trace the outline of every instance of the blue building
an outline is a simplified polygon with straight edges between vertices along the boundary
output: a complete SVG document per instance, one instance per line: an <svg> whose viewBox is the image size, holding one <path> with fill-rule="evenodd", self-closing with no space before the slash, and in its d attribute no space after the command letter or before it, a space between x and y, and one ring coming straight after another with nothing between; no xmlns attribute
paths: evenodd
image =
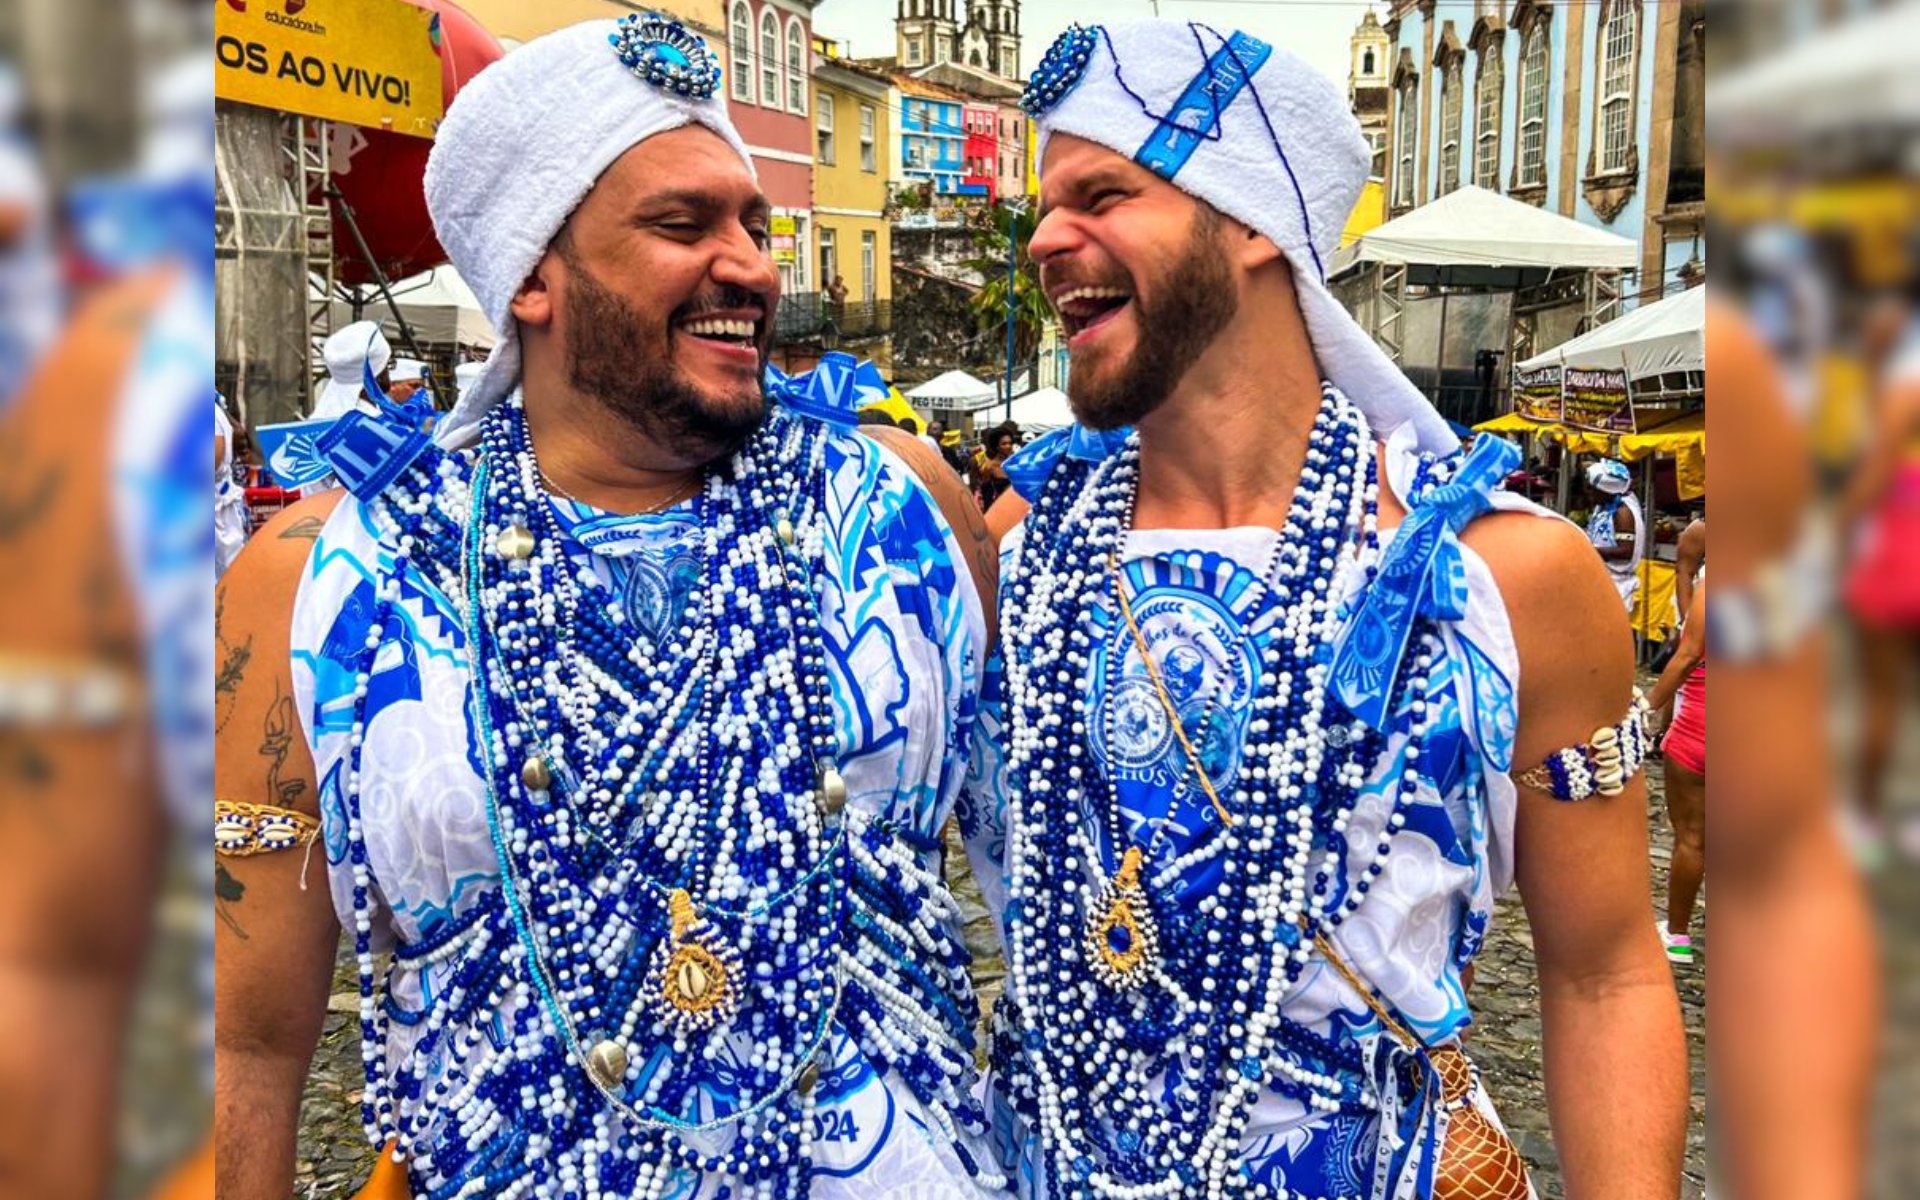
<svg viewBox="0 0 1920 1200"><path fill-rule="evenodd" d="M1433 0L1393 0L1384 28L1390 40L1383 171L1390 218L1470 183L1636 240L1641 249L1638 272L1623 287L1626 305L1676 291L1705 261L1705 97L1704 40L1706 0L1478 0L1440 5Z"/></svg>
<svg viewBox="0 0 1920 1200"><path fill-rule="evenodd" d="M964 96L942 86L901 73L894 76L901 97L900 126L902 172L908 184L931 183L936 196L987 195L985 184L968 184L964 147L966 135L963 120Z"/></svg>

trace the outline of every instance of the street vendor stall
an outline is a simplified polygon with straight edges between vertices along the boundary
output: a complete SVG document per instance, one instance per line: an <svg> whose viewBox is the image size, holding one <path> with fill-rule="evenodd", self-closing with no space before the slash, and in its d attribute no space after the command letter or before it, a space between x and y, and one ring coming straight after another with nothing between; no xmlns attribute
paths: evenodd
<svg viewBox="0 0 1920 1200"><path fill-rule="evenodd" d="M1475 427L1479 432L1541 436L1560 443L1568 455L1605 456L1631 463L1658 456L1673 459L1674 499L1699 499L1706 490L1704 388L1705 291L1697 287L1640 307L1619 319L1515 365L1513 412ZM1634 627L1643 638L1663 641L1675 623L1673 565L1650 554L1643 560ZM1655 512L1656 471L1645 471L1644 508L1649 515ZM1566 509L1573 472L1562 469L1560 507Z"/></svg>

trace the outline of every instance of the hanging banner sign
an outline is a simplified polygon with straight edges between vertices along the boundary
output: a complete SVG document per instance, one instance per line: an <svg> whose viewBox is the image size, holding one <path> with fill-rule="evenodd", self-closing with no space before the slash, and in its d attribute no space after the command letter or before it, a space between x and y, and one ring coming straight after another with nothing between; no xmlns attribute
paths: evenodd
<svg viewBox="0 0 1920 1200"><path fill-rule="evenodd" d="M1515 370L1512 391L1514 413L1531 420L1554 423L1561 419L1562 369L1556 364L1527 371Z"/></svg>
<svg viewBox="0 0 1920 1200"><path fill-rule="evenodd" d="M398 0L216 0L216 97L276 110L431 139L444 112L438 17L433 11Z"/></svg>
<svg viewBox="0 0 1920 1200"><path fill-rule="evenodd" d="M790 264L797 262L797 220L790 216L777 216L770 218L770 248L775 263Z"/></svg>
<svg viewBox="0 0 1920 1200"><path fill-rule="evenodd" d="M1562 420L1567 425L1609 434L1630 434L1637 431L1626 370L1607 369L1567 368L1564 373Z"/></svg>

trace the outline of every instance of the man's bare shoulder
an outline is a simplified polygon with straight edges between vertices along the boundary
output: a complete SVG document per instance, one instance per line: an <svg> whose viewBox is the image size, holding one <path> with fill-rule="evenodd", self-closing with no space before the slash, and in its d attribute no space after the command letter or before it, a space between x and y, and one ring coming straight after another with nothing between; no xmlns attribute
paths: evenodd
<svg viewBox="0 0 1920 1200"><path fill-rule="evenodd" d="M347 493L339 488L300 500L290 505L253 533L220 582L223 599L250 612L277 606L283 601L290 604L318 536Z"/></svg>
<svg viewBox="0 0 1920 1200"><path fill-rule="evenodd" d="M1470 524L1462 540L1485 560L1499 587L1520 659L1521 725L1515 763L1529 765L1562 746L1577 743L1593 728L1619 720L1631 699L1633 672L1632 640L1625 610L1608 572L1582 532L1567 522L1523 513L1497 513Z"/></svg>

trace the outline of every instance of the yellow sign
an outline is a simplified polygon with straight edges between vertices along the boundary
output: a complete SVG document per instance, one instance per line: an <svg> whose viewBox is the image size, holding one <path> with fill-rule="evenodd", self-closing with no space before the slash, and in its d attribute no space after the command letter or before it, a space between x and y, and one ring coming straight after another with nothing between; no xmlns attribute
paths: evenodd
<svg viewBox="0 0 1920 1200"><path fill-rule="evenodd" d="M797 232L797 224L796 219L790 216L775 216L770 219L769 232L774 236L783 236L793 237Z"/></svg>
<svg viewBox="0 0 1920 1200"><path fill-rule="evenodd" d="M444 110L436 14L401 0L216 0L216 93L221 99L421 137L432 137Z"/></svg>

